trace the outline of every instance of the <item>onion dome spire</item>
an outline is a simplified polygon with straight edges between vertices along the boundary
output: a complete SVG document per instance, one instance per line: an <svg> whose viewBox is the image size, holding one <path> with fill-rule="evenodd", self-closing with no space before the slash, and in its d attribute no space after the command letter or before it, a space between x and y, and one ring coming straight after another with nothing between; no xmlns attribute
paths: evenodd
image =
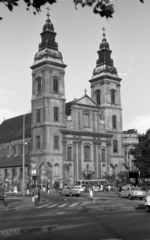
<svg viewBox="0 0 150 240"><path fill-rule="evenodd" d="M102 31L103 29L103 38L101 43L100 44L99 50L100 49L105 48L109 49L109 44L106 39L105 36L106 36L105 31L106 30L103 26Z"/></svg>
<svg viewBox="0 0 150 240"><path fill-rule="evenodd" d="M48 12L47 13L47 17L46 22L43 27L43 32L41 34L42 41L39 45L39 50L41 50L47 48L51 49L58 50L58 45L55 41L56 33L54 31L54 27L49 17L50 17L50 13L49 12L50 8L48 7L46 8Z"/></svg>

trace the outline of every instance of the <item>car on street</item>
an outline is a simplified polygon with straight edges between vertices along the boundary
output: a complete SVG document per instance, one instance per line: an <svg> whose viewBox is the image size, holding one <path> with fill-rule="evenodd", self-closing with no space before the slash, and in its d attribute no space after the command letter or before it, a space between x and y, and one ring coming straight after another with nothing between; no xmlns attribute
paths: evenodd
<svg viewBox="0 0 150 240"><path fill-rule="evenodd" d="M142 188L134 187L128 187L124 189L120 192L119 191L119 196L122 198L129 198L130 200L134 198L139 198L141 201L145 196L146 192L142 190L140 189Z"/></svg>
<svg viewBox="0 0 150 240"><path fill-rule="evenodd" d="M81 196L81 192L77 189L74 187L72 188L60 189L59 194L61 196L65 195L66 196L79 196L77 197Z"/></svg>
<svg viewBox="0 0 150 240"><path fill-rule="evenodd" d="M85 191L85 187L79 186L74 186L73 189L78 191L82 193Z"/></svg>

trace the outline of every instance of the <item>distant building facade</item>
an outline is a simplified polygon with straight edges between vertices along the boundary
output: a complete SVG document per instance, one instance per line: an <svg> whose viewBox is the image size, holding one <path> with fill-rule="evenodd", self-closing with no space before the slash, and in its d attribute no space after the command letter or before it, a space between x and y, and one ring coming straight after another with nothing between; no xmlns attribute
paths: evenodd
<svg viewBox="0 0 150 240"><path fill-rule="evenodd" d="M93 178L102 178L104 172L111 173L115 172L117 173L123 170L125 166L123 145L122 114L120 87L121 79L118 77L116 68L114 67L110 48L103 32L103 38L98 51L98 58L92 77L89 81L91 86L91 98L86 93L80 98L66 103L65 88L65 70L66 66L61 53L58 49L58 45L55 39L56 35L53 25L48 16L41 35L41 42L39 45L39 50L35 55L34 62L31 67L32 71L32 87L31 114L26 114L25 129L26 129L25 140L27 149L25 153L26 175L26 182L31 180L31 170L35 170L40 182L49 182L50 186L57 180L64 184L74 185L74 180L83 178L82 172L88 167L94 172ZM6 180L7 172L9 172L12 178L14 170L18 179L21 178L22 154L20 148L22 144L22 130L23 116L5 120L0 127L0 172L2 180ZM15 163L17 158L20 163ZM20 126L16 123L20 120Z"/></svg>
<svg viewBox="0 0 150 240"><path fill-rule="evenodd" d="M134 164L134 158L132 154L130 153L131 149L133 149L139 142L138 138L138 134L137 130L133 129L130 129L126 131L123 131L123 139L124 151L125 163L128 168L129 171L137 171L137 169Z"/></svg>

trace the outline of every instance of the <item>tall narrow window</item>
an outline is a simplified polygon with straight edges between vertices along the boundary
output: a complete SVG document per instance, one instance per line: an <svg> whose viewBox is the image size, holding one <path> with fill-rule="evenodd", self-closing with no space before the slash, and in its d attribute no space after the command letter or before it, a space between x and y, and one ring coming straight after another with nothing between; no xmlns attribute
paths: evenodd
<svg viewBox="0 0 150 240"><path fill-rule="evenodd" d="M118 166L119 165L115 164L115 173L118 174Z"/></svg>
<svg viewBox="0 0 150 240"><path fill-rule="evenodd" d="M14 167L12 170L12 177L14 178L16 173L16 169Z"/></svg>
<svg viewBox="0 0 150 240"><path fill-rule="evenodd" d="M112 89L111 92L111 103L114 104L116 103L116 98L115 100L116 96L115 97L116 93L116 90Z"/></svg>
<svg viewBox="0 0 150 240"><path fill-rule="evenodd" d="M58 178L59 174L59 164L57 162L54 166L54 172L55 178L57 176Z"/></svg>
<svg viewBox="0 0 150 240"><path fill-rule="evenodd" d="M36 136L36 149L40 150L40 136Z"/></svg>
<svg viewBox="0 0 150 240"><path fill-rule="evenodd" d="M85 146L84 149L84 161L90 161L91 160L90 157L90 146Z"/></svg>
<svg viewBox="0 0 150 240"><path fill-rule="evenodd" d="M58 107L54 107L54 121L58 122Z"/></svg>
<svg viewBox="0 0 150 240"><path fill-rule="evenodd" d="M112 117L112 128L116 129L117 125L117 122L116 124L117 121L116 122L117 119L117 118L114 114Z"/></svg>
<svg viewBox="0 0 150 240"><path fill-rule="evenodd" d="M41 118L40 113L41 113L40 109L36 109L36 122L39 123L41 122Z"/></svg>
<svg viewBox="0 0 150 240"><path fill-rule="evenodd" d="M100 90L96 90L95 94L96 92L96 102L99 106L100 102Z"/></svg>
<svg viewBox="0 0 150 240"><path fill-rule="evenodd" d="M4 172L5 172L5 178L7 178L8 172L6 168Z"/></svg>
<svg viewBox="0 0 150 240"><path fill-rule="evenodd" d="M23 146L21 145L19 145L19 154L21 155L23 152Z"/></svg>
<svg viewBox="0 0 150 240"><path fill-rule="evenodd" d="M55 135L54 138L54 149L59 149L59 136Z"/></svg>
<svg viewBox="0 0 150 240"><path fill-rule="evenodd" d="M105 162L106 160L106 150L104 149L102 149L102 161Z"/></svg>
<svg viewBox="0 0 150 240"><path fill-rule="evenodd" d="M83 118L84 123L84 127L89 127L90 126L89 119L89 114L88 113L84 113L84 117L83 115L84 119Z"/></svg>
<svg viewBox="0 0 150 240"><path fill-rule="evenodd" d="M54 93L58 93L59 91L59 86L58 79L54 78L53 81L53 91Z"/></svg>
<svg viewBox="0 0 150 240"><path fill-rule="evenodd" d="M72 147L68 147L67 150L67 157L68 161L71 161L72 159Z"/></svg>
<svg viewBox="0 0 150 240"><path fill-rule="evenodd" d="M42 87L41 78L39 76L36 80L37 90L37 95L41 95Z"/></svg>
<svg viewBox="0 0 150 240"><path fill-rule="evenodd" d="M118 152L118 144L117 140L114 140L113 143L113 151L114 153Z"/></svg>
<svg viewBox="0 0 150 240"><path fill-rule="evenodd" d="M23 172L23 169L24 168L20 167L20 176Z"/></svg>

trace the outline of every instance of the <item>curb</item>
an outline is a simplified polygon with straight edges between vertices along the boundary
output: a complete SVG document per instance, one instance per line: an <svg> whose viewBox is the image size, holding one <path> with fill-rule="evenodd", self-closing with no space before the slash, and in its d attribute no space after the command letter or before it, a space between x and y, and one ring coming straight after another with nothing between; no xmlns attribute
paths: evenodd
<svg viewBox="0 0 150 240"><path fill-rule="evenodd" d="M31 227L15 228L8 229L2 230L0 232L0 236L2 237L6 237L13 236L26 233L31 232L44 231L48 231L56 229L58 225L48 225L46 226L41 226L43 227L36 226L38 227L33 226Z"/></svg>
<svg viewBox="0 0 150 240"><path fill-rule="evenodd" d="M70 214L85 213L92 213L103 212L118 211L128 211L126 210L130 211L138 209L135 207L124 207L120 208L114 207L116 208L101 208L89 209L85 209L71 210L67 210L57 211L53 212L53 214L60 215L66 214Z"/></svg>

